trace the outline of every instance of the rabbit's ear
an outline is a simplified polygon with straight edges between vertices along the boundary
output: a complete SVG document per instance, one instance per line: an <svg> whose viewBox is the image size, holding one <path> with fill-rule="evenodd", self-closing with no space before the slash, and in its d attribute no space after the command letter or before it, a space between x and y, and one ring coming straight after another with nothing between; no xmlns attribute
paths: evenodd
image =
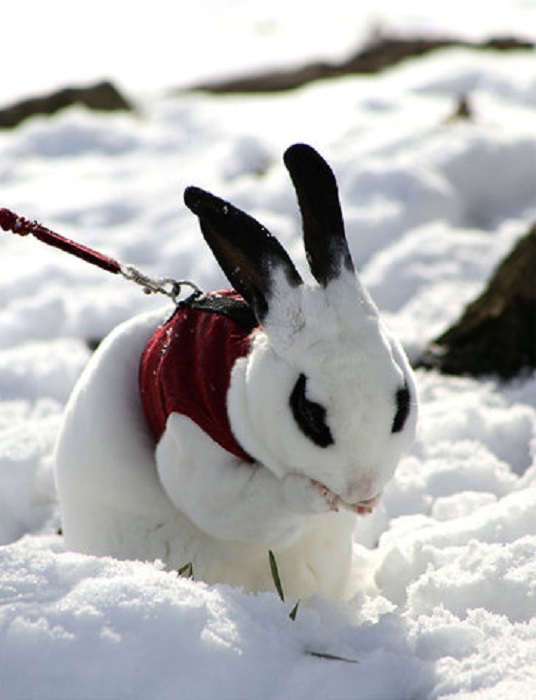
<svg viewBox="0 0 536 700"><path fill-rule="evenodd" d="M304 244L310 269L315 278L322 286L339 277L343 269L354 272L354 267L346 238L336 179L332 170L322 157L310 146L303 144L295 144L287 149L284 155L284 160L295 188L302 217Z"/></svg>
<svg viewBox="0 0 536 700"><path fill-rule="evenodd" d="M251 306L258 320L262 323L268 311L274 276L278 271L282 271L290 287L296 287L303 283L301 277L285 250L271 233L253 218L229 203L197 187L188 187L184 194L184 200L187 207L199 217L202 232L215 257L229 281Z"/></svg>

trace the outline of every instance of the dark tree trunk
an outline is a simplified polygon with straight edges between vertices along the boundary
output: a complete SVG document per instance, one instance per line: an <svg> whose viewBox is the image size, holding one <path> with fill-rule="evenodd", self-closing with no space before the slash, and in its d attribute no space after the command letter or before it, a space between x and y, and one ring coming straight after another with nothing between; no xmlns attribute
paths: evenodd
<svg viewBox="0 0 536 700"><path fill-rule="evenodd" d="M429 368L436 368L445 373L478 375L497 374L504 379L513 377L523 369L536 367L536 223L497 268L483 294L467 307L459 321L435 340L422 356L419 365Z"/></svg>

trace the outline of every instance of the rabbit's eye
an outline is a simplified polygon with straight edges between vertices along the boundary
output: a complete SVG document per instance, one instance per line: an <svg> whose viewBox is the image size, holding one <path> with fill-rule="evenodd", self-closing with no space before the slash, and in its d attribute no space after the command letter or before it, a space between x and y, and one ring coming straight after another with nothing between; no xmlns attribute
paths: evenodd
<svg viewBox="0 0 536 700"><path fill-rule="evenodd" d="M334 441L330 430L326 423L326 409L318 403L309 400L306 396L306 384L307 380L304 374L301 373L296 383L290 396L290 405L295 421L303 433L318 446L322 447L326 447L334 443Z"/></svg>
<svg viewBox="0 0 536 700"><path fill-rule="evenodd" d="M400 389L396 391L396 404L397 408L392 425L391 433L401 432L404 426L410 411L410 402L411 398L409 390L406 384Z"/></svg>

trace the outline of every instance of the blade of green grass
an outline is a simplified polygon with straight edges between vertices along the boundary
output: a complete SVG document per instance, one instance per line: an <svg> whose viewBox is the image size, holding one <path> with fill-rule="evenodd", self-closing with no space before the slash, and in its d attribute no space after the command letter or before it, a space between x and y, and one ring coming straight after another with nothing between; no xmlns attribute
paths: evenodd
<svg viewBox="0 0 536 700"><path fill-rule="evenodd" d="M306 654L314 657L334 661L339 661L347 663L356 664L360 664L360 661L339 656L327 653L311 651L307 650Z"/></svg>
<svg viewBox="0 0 536 700"><path fill-rule="evenodd" d="M277 591L282 602L285 602L284 594L282 586L277 563L273 551L269 549L269 556L270 568L275 587Z"/></svg>
<svg viewBox="0 0 536 700"><path fill-rule="evenodd" d="M299 599L298 601L291 611L289 615L290 619L294 621L295 621L300 603Z"/></svg>
<svg viewBox="0 0 536 700"><path fill-rule="evenodd" d="M193 579L193 567L192 562L189 562L177 570L179 576Z"/></svg>

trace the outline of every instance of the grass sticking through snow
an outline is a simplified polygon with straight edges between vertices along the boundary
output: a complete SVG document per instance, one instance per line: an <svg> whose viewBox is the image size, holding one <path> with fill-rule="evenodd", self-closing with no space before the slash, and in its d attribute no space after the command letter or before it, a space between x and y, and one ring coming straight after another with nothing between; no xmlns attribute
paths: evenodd
<svg viewBox="0 0 536 700"><path fill-rule="evenodd" d="M188 563L178 569L178 575L181 577L192 579L194 578L192 562L188 562Z"/></svg>
<svg viewBox="0 0 536 700"><path fill-rule="evenodd" d="M277 563L275 556L272 550L269 550L269 557L270 569L276 590L282 602L285 603L285 597ZM332 661L341 661L346 663L359 664L359 661L324 652L305 650L306 654L314 657ZM297 614L300 601L298 601L289 614L291 620L295 621Z"/></svg>

